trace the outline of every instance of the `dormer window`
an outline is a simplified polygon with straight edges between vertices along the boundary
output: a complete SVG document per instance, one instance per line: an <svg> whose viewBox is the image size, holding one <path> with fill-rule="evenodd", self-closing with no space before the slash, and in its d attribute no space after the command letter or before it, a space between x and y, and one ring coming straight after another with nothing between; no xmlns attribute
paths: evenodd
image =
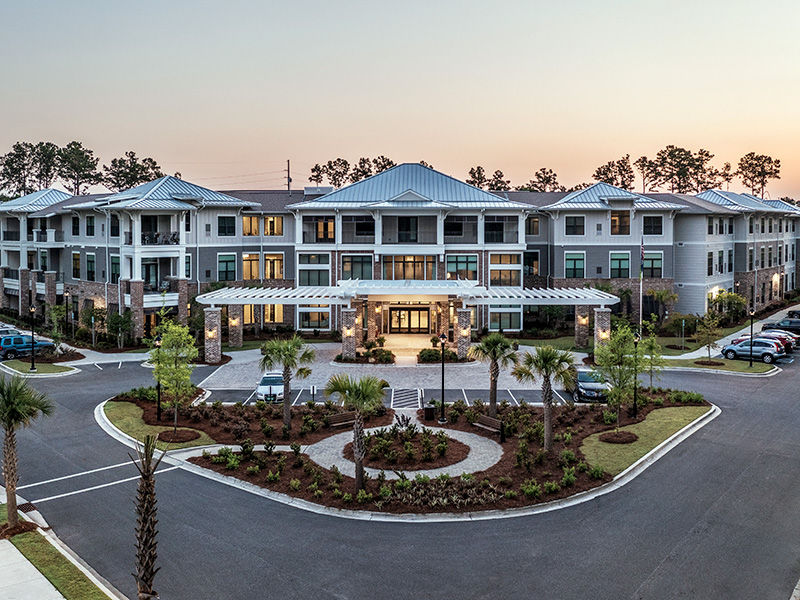
<svg viewBox="0 0 800 600"><path fill-rule="evenodd" d="M630 211L611 211L611 235L630 235Z"/></svg>

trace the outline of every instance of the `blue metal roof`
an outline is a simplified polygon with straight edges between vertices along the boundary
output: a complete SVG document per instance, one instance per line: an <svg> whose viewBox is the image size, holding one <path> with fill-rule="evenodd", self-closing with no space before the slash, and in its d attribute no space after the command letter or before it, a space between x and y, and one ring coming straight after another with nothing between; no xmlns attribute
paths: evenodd
<svg viewBox="0 0 800 600"><path fill-rule="evenodd" d="M717 204L742 212L785 212L785 210L772 207L754 196L747 194L741 194L715 189L707 190L696 196L702 199Z"/></svg>
<svg viewBox="0 0 800 600"><path fill-rule="evenodd" d="M232 197L191 183L171 176L166 176L112 195L104 199L104 204L120 204L129 209L143 209L174 208L170 206L159 205L160 202L175 201L195 201L207 206L221 206L240 207L259 206L256 203Z"/></svg>
<svg viewBox="0 0 800 600"><path fill-rule="evenodd" d="M404 163L358 182L339 189L316 199L291 205L290 208L328 208L386 208L397 207L420 208L495 208L524 209L530 206L501 198L496 195L465 183L435 170L416 163Z"/></svg>
<svg viewBox="0 0 800 600"><path fill-rule="evenodd" d="M0 204L0 210L14 212L25 212L32 213L62 201L72 196L68 193L55 189L48 188Z"/></svg>
<svg viewBox="0 0 800 600"><path fill-rule="evenodd" d="M599 182L581 190L576 190L557 202L540 208L544 210L563 209L598 210L609 210L609 200L627 200L632 202L635 208L643 210L680 210L684 206L677 204L643 196L603 182Z"/></svg>

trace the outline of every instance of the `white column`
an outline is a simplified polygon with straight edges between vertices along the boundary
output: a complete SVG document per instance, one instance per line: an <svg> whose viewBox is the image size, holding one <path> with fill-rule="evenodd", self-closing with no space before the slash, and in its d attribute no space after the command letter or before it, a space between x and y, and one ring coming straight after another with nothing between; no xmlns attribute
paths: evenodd
<svg viewBox="0 0 800 600"><path fill-rule="evenodd" d="M28 268L28 254L27 221L27 216L23 214L19 218L20 233L19 252L19 268Z"/></svg>
<svg viewBox="0 0 800 600"><path fill-rule="evenodd" d="M175 275L180 278L186 278L185 269L186 243L187 243L185 227L185 220L188 214L180 213L176 217L178 222L179 244L179 252L177 269Z"/></svg>
<svg viewBox="0 0 800 600"><path fill-rule="evenodd" d="M133 268L132 279L141 281L142 277L141 258L140 254L141 242L141 215L137 213L132 216L131 230L132 232L132 244Z"/></svg>
<svg viewBox="0 0 800 600"><path fill-rule="evenodd" d="M303 219L302 214L299 212L294 214L295 236L295 244L303 244Z"/></svg>
<svg viewBox="0 0 800 600"><path fill-rule="evenodd" d="M335 244L342 244L342 218L341 213L337 211L334 216L335 234Z"/></svg>
<svg viewBox="0 0 800 600"><path fill-rule="evenodd" d="M527 216L525 214L521 214L518 218L519 219L518 236L518 244L525 244L525 228L526 220Z"/></svg>
<svg viewBox="0 0 800 600"><path fill-rule="evenodd" d="M478 230L478 243L481 247L485 242L485 228L484 230L485 222L484 213L480 212L478 216L478 224L477 222Z"/></svg>
<svg viewBox="0 0 800 600"><path fill-rule="evenodd" d="M441 211L437 216L437 236L436 241L437 245L442 246L444 245L444 227L445 213Z"/></svg>
<svg viewBox="0 0 800 600"><path fill-rule="evenodd" d="M374 217L375 221L375 240L374 242L376 246L380 246L382 243L382 213L378 212Z"/></svg>

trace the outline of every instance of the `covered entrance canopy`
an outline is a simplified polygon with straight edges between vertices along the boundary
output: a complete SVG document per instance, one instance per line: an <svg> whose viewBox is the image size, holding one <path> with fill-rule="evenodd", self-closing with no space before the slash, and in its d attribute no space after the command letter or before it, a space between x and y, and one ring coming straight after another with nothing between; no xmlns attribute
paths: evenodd
<svg viewBox="0 0 800 600"><path fill-rule="evenodd" d="M441 303L456 300L462 305L457 310L457 323L453 324L454 333L460 354L465 354L471 337L471 306L566 305L576 306L575 334L577 346L584 347L588 343L589 323L589 307L595 307L595 343L602 343L610 333L610 306L619 302L618 296L593 288L548 288L486 287L467 280L344 280L333 286L314 286L291 288L269 287L228 287L199 295L195 300L210 307L206 309L206 351L209 362L221 352L219 305L342 305L341 329L343 340L343 355L355 355L356 342L355 337L356 311L353 302L386 303L440 303L436 313L441 314ZM387 307L386 319L390 328L420 332L436 318L429 309L406 307L391 309ZM378 306L375 311L368 311L367 316L374 330L375 312L381 313ZM241 319L230 318L229 326L241 329Z"/></svg>

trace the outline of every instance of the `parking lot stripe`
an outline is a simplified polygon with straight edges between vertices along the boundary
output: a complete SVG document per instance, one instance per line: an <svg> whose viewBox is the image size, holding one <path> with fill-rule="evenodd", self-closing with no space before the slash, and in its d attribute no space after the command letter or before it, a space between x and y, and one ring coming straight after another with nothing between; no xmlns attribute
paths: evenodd
<svg viewBox="0 0 800 600"><path fill-rule="evenodd" d="M518 406L520 406L520 402L517 400L513 394L510 389L508 389L506 390L514 403Z"/></svg>
<svg viewBox="0 0 800 600"><path fill-rule="evenodd" d="M118 368L119 369L121 369L122 363L122 361L119 361Z"/></svg>
<svg viewBox="0 0 800 600"><path fill-rule="evenodd" d="M462 392L465 402L467 406L470 406L468 397L467 396L465 389L462 388Z"/></svg>
<svg viewBox="0 0 800 600"><path fill-rule="evenodd" d="M127 482L137 480L141 477L137 475L133 477L123 479L74 491L39 499L32 501L34 504L38 504L49 501L84 493ZM160 474L180 468L180 466L174 466L156 471L156 474Z"/></svg>
<svg viewBox="0 0 800 600"><path fill-rule="evenodd" d="M567 403L565 399L559 394L557 390L553 389L553 392L555 395L560 400L561 404L566 405Z"/></svg>
<svg viewBox="0 0 800 600"><path fill-rule="evenodd" d="M55 478L34 483L24 485L16 487L19 490L34 487L78 477L124 466L132 464L130 460L125 462L98 468Z"/></svg>
<svg viewBox="0 0 800 600"><path fill-rule="evenodd" d="M294 400L292 404L293 406L296 405L298 400L302 394L302 393L305 388L301 388Z"/></svg>
<svg viewBox="0 0 800 600"><path fill-rule="evenodd" d="M256 392L256 390L253 390L253 391L248 397L245 401L244 404L247 404L255 394Z"/></svg>
<svg viewBox="0 0 800 600"><path fill-rule="evenodd" d="M94 363L94 366L98 368L99 370L103 370L101 366L100 368L100 365L96 363Z"/></svg>

